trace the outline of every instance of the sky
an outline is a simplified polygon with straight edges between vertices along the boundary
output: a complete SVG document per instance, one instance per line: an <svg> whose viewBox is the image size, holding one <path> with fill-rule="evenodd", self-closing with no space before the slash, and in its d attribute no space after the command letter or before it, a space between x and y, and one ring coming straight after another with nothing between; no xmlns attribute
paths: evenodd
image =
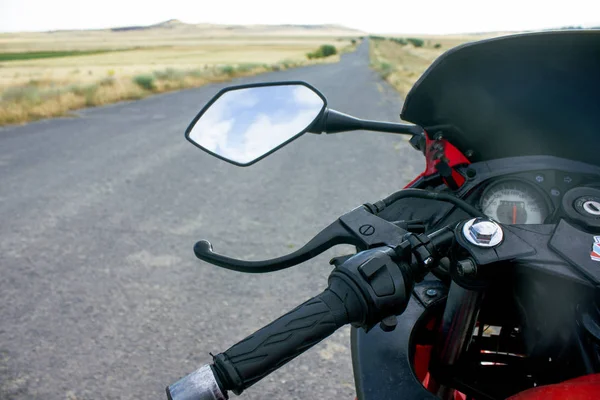
<svg viewBox="0 0 600 400"><path fill-rule="evenodd" d="M256 24L338 24L372 33L414 33L431 34L530 30L572 26L600 26L600 0L594 0L466 0L371 0L367 1L353 0L346 1L328 0L161 0L0 0L0 32L39 31L70 29L93 29L137 25L148 25L171 19L178 19L187 23Z"/></svg>

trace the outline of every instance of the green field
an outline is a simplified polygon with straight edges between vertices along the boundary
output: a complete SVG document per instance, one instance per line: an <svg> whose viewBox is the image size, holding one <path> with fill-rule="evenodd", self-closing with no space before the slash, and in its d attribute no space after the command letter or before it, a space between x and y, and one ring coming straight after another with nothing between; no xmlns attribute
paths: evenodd
<svg viewBox="0 0 600 400"><path fill-rule="evenodd" d="M9 61L13 61L30 60L52 58L57 58L79 56L95 55L98 54L109 53L119 51L125 51L129 49L119 49L115 50L97 50L75 51L51 51L29 52L22 52L0 53L0 62Z"/></svg>

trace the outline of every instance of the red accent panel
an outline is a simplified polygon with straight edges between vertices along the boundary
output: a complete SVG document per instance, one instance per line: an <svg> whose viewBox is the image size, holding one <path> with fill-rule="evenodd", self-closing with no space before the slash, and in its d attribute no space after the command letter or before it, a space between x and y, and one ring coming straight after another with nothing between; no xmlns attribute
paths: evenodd
<svg viewBox="0 0 600 400"><path fill-rule="evenodd" d="M430 140L426 132L426 169L424 173L426 177L437 172L435 167L440 161L440 159L435 157L439 150L434 148L436 143L439 143L443 149L443 154L447 159L448 165L452 167L465 164L470 164L469 160L455 147L451 143L444 139L436 140Z"/></svg>
<svg viewBox="0 0 600 400"><path fill-rule="evenodd" d="M562 383L534 388L523 392L509 398L508 400L595 400L600 399L600 374L594 374L572 379Z"/></svg>
<svg viewBox="0 0 600 400"><path fill-rule="evenodd" d="M440 162L442 157L437 154L441 151L449 166L453 168L452 177L459 187L465 182L465 178L454 169L455 166L461 165L470 164L469 160L455 147L445 139L435 140L431 140L425 131L425 136L426 140L425 145L426 149L425 153L426 161L426 166L425 171L418 175L418 176L405 186L405 188L411 187L420 179L437 173L436 165Z"/></svg>
<svg viewBox="0 0 600 400"><path fill-rule="evenodd" d="M415 355L414 362L414 368L417 378L420 382L424 381L427 375L428 371L428 367L431 355L433 345L416 345Z"/></svg>

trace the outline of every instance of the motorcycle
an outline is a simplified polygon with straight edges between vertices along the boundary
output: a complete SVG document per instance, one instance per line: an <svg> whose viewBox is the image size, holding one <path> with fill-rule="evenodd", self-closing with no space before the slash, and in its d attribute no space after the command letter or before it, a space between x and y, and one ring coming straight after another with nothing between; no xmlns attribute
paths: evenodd
<svg viewBox="0 0 600 400"><path fill-rule="evenodd" d="M184 136L205 152L239 166L249 166L307 133L328 134L357 130L411 135L410 144L426 157L426 169L404 188L384 199L359 206L335 220L300 249L288 255L264 261L242 261L218 254L207 240L198 241L193 250L199 259L223 268L246 273L266 273L293 267L340 243L356 246L356 253L330 260L333 267L326 290L214 357L212 362L166 388L169 400L227 400L229 391L239 394L343 326L351 324L351 345L357 400L394 399L600 399L600 157L594 144L600 132L600 31L557 31L521 34L468 43L450 50L434 62L408 93L400 115L405 124L359 119L328 108L326 99L317 89L304 82L274 82L228 87L217 94L192 121Z"/></svg>

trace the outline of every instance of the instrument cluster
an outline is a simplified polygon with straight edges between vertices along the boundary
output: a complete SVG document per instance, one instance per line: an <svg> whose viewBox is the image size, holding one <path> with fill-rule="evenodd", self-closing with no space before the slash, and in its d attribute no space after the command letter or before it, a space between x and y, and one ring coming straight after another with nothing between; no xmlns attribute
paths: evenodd
<svg viewBox="0 0 600 400"><path fill-rule="evenodd" d="M545 170L514 173L500 177L492 178L485 181L468 197L470 202L476 206L485 214L492 219L504 224L534 224L553 223L561 214L571 219L579 217L592 221L597 219L597 223L600 228L600 180L597 175L568 173L556 170ZM583 193L576 198L571 199L576 192Z"/></svg>

